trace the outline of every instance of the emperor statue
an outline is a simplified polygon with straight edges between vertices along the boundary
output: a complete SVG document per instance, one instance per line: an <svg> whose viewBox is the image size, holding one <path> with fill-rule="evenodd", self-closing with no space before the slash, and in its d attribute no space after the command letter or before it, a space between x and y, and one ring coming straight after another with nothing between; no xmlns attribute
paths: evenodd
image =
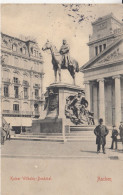
<svg viewBox="0 0 123 195"><path fill-rule="evenodd" d="M63 68L69 68L67 67L71 64L69 50L70 52L70 48L66 40L64 38L63 43L60 49L59 53L63 56L62 67Z"/></svg>

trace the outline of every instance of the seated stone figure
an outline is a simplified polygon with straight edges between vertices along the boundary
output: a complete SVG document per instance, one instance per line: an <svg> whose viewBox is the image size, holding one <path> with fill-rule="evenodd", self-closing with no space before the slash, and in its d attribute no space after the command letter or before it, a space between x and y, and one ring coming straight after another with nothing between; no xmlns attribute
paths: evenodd
<svg viewBox="0 0 123 195"><path fill-rule="evenodd" d="M78 92L78 94L73 96L70 96L66 99L65 114L68 119L69 117L71 121L76 124L83 123L90 124L94 124L94 114L87 110L88 105L88 101L85 99L84 95L85 95L83 91L82 92Z"/></svg>

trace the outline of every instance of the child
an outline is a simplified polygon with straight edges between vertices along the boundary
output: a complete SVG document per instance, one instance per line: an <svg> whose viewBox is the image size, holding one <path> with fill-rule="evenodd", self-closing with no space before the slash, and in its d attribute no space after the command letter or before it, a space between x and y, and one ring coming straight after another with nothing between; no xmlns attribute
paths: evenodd
<svg viewBox="0 0 123 195"><path fill-rule="evenodd" d="M117 140L118 132L115 125L113 125L112 134L111 139L112 137L112 144L110 149L113 149L114 145L114 141L115 143L115 148L117 151Z"/></svg>

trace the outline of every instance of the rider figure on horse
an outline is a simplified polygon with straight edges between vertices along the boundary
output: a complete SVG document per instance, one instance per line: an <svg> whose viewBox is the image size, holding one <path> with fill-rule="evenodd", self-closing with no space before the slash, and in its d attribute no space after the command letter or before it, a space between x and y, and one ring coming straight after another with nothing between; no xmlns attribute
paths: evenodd
<svg viewBox="0 0 123 195"><path fill-rule="evenodd" d="M59 53L60 51L60 53L63 57L63 68L68 68L68 64L69 66L71 64L70 57L69 53L70 49L69 45L68 45L66 40L64 38L63 43L61 47Z"/></svg>

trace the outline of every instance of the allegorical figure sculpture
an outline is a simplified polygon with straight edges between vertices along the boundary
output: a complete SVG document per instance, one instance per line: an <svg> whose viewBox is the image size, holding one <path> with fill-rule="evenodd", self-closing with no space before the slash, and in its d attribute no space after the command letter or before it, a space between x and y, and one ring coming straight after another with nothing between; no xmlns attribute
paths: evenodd
<svg viewBox="0 0 123 195"><path fill-rule="evenodd" d="M84 96L85 94L83 90L82 92L78 92L78 94L76 95L67 97L66 101L65 110L65 114L68 119L69 117L71 121L75 124L83 124L94 125L94 113L90 112L87 108L88 106L88 102L85 98Z"/></svg>
<svg viewBox="0 0 123 195"><path fill-rule="evenodd" d="M46 95L45 99L44 110L47 110L47 115L54 112L57 114L58 110L58 93L56 89L50 89L47 91L48 95L47 97Z"/></svg>
<svg viewBox="0 0 123 195"><path fill-rule="evenodd" d="M73 84L75 84L75 76L76 72L79 72L79 66L77 61L72 58L70 58L69 53L69 47L66 41L67 40L63 40L63 46L62 44L61 48L59 52L53 44L48 41L46 43L43 47L42 50L44 51L49 49L51 51L52 61L54 72L55 78L55 82L57 82L57 72L59 76L59 80L61 83L61 69L68 69L69 72L73 79Z"/></svg>

